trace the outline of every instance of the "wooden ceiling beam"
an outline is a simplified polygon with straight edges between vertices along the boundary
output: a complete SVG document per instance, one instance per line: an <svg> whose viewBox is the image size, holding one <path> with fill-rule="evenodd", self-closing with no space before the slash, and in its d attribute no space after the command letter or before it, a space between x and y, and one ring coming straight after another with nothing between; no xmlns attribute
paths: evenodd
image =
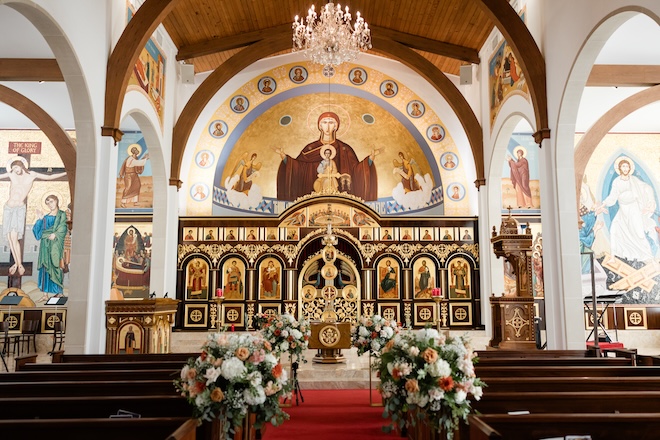
<svg viewBox="0 0 660 440"><path fill-rule="evenodd" d="M590 74L587 80L586 86L591 87L635 87L654 86L660 84L660 65L610 65L600 64L593 66Z"/></svg>
<svg viewBox="0 0 660 440"><path fill-rule="evenodd" d="M478 50L466 47L426 38L411 34L400 32L386 28L377 26L370 26L372 32L372 36L376 35L387 38L402 44L410 48L450 58L475 64L479 64L480 60Z"/></svg>
<svg viewBox="0 0 660 440"><path fill-rule="evenodd" d="M544 58L528 28L507 0L473 0L476 4L497 27L501 31L512 50L522 70L528 85L536 119L536 131L533 136L537 144L541 145L543 139L550 138L550 133L548 115L548 103L546 77L546 67Z"/></svg>
<svg viewBox="0 0 660 440"><path fill-rule="evenodd" d="M282 31L278 34L274 34L251 45L237 53L211 73L198 87L185 105L174 126L172 138L172 157L169 184L180 188L181 184L180 178L180 170L186 145L195 123L208 103L223 86L236 75L251 64L263 58L291 47L290 33Z"/></svg>
<svg viewBox="0 0 660 440"><path fill-rule="evenodd" d="M285 24L265 29L224 37L215 38L179 48L176 58L177 61L187 60L218 53L247 46L256 42L260 41L273 35L280 35L284 32L292 32L292 24Z"/></svg>
<svg viewBox="0 0 660 440"><path fill-rule="evenodd" d="M60 82L65 80L56 59L11 58L0 58L0 81L39 81Z"/></svg>
<svg viewBox="0 0 660 440"><path fill-rule="evenodd" d="M139 55L159 25L180 0L145 0L128 23L118 41L107 62L107 69L104 116L104 123L101 129L102 136L112 136L117 143L121 139L122 133L119 127L122 107L129 79Z"/></svg>

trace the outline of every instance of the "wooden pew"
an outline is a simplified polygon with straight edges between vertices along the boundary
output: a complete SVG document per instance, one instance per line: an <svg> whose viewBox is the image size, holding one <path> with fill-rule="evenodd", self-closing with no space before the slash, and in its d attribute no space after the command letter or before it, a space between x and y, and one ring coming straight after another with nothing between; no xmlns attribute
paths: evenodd
<svg viewBox="0 0 660 440"><path fill-rule="evenodd" d="M55 371L78 370L106 370L110 369L125 370L144 370L161 369L181 370L185 362L177 361L166 361L143 361L103 362L93 362L87 363L83 362L75 363L28 363L21 366L19 371Z"/></svg>
<svg viewBox="0 0 660 440"><path fill-rule="evenodd" d="M520 393L537 392L570 391L629 391L633 392L640 391L660 391L660 377L627 377L613 376L611 377L492 377L487 379L487 386L484 392L516 392Z"/></svg>
<svg viewBox="0 0 660 440"><path fill-rule="evenodd" d="M0 396L7 397L88 396L105 396L120 395L129 396L179 394L174 385L172 380L148 380L90 381L64 380L66 381L24 382L0 382Z"/></svg>
<svg viewBox="0 0 660 440"><path fill-rule="evenodd" d="M50 439L65 438L69 440L115 440L119 439L126 440L162 439L173 440L196 440L197 423L189 417L160 417L158 418L145 418L125 419L121 418L51 419L0 420L0 436L7 439Z"/></svg>
<svg viewBox="0 0 660 440"><path fill-rule="evenodd" d="M190 417L192 411L190 405L183 396L167 395L129 396L83 396L71 397L67 396L47 397L16 397L10 398L0 397L0 419L10 420L15 419L55 419L78 418L106 418L120 410L135 412L146 418L161 417Z"/></svg>
<svg viewBox="0 0 660 440"><path fill-rule="evenodd" d="M498 366L510 366L514 365L520 367L528 367L535 368L539 366L594 366L598 365L605 366L634 366L632 359L620 357L584 357L580 358L568 357L529 357L525 358L505 357L494 357L492 358L480 358L476 364L477 367Z"/></svg>
<svg viewBox="0 0 660 440"><path fill-rule="evenodd" d="M561 414L539 414L519 415L491 414L475 416L469 416L469 440L501 439L506 440L524 440L557 437L563 437L567 435L591 435L594 440L621 440L625 439L646 440L656 440L660 431L660 414L655 413L623 414Z"/></svg>
<svg viewBox="0 0 660 440"><path fill-rule="evenodd" d="M660 366L660 356L646 355L637 355L637 361L638 365L651 366Z"/></svg>
<svg viewBox="0 0 660 440"><path fill-rule="evenodd" d="M52 353L52 363L81 363L104 362L129 362L138 361L142 362L159 361L178 361L183 365L190 357L194 358L198 357L200 353L165 353L143 354L68 354L61 350Z"/></svg>
<svg viewBox="0 0 660 440"><path fill-rule="evenodd" d="M563 391L559 392L538 392L530 393L508 392L484 392L481 400L472 402L473 409L483 414L507 413L517 411L528 411L533 414L540 413L637 413L660 411L660 391L637 391L633 393L626 391L590 391L570 392Z"/></svg>
<svg viewBox="0 0 660 440"><path fill-rule="evenodd" d="M575 358L586 357L596 357L596 352L593 350L498 350L492 349L494 350L479 350L475 352L480 359L505 357L508 358L544 358L567 357Z"/></svg>
<svg viewBox="0 0 660 440"><path fill-rule="evenodd" d="M58 371L23 371L7 373L0 373L0 383L5 382L24 382L29 381L36 382L59 381L66 380L73 381L77 380L84 381L106 381L129 380L173 380L180 375L180 368L175 369L131 370L130 369L118 370L111 369L107 370L84 370Z"/></svg>
<svg viewBox="0 0 660 440"><path fill-rule="evenodd" d="M488 382L485 378L492 377L590 377L625 376L629 377L640 376L660 376L660 366L565 366L551 366L527 367L521 367L516 365L510 366L491 366L476 364L475 367L476 375Z"/></svg>

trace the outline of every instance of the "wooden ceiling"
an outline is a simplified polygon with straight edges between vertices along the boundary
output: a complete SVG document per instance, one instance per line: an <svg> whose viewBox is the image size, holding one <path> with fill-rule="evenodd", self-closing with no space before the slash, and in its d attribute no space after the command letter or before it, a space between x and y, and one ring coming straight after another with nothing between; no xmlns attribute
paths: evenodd
<svg viewBox="0 0 660 440"><path fill-rule="evenodd" d="M462 64L479 62L478 54L494 25L472 0L351 0L340 2L343 8L348 5L354 19L356 11L360 11L372 30L372 35L378 33L413 48L443 72L458 75ZM315 0L180 0L162 23L178 49L177 60L184 60L194 64L196 73L214 70L243 48L271 33L289 31L295 15L304 16ZM322 0L316 0L315 7L317 11L326 3ZM374 53L379 52L377 46L372 49Z"/></svg>

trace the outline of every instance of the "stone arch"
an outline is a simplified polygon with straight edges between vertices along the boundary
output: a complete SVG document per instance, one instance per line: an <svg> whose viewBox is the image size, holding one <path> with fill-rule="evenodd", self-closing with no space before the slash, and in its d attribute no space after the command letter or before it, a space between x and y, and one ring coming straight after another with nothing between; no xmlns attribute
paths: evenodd
<svg viewBox="0 0 660 440"><path fill-rule="evenodd" d="M40 6L29 0L11 0L4 3L24 16L41 33L54 55L62 72L70 98L74 119L77 145L86 146L76 150L76 169L75 178L80 186L75 188L76 200L87 203L95 200L97 173L96 160L98 148L93 106L85 75L72 45L67 36L56 21ZM71 287L69 306L69 316L76 316L75 321L69 321L67 339L67 348L74 353L90 349L99 350L103 343L104 336L101 327L84 328L92 312L94 320L98 320L103 308L101 295L93 295L98 280L103 279L103 273L110 275L107 270L97 267L102 259L95 258L96 240L72 240L72 261L76 270L71 272ZM94 203L90 210L93 214L73 217L77 236L94 238L96 230L95 225L97 207Z"/></svg>
<svg viewBox="0 0 660 440"><path fill-rule="evenodd" d="M574 286L581 284L579 244L577 229L568 226L578 223L577 199L571 199L569 204L562 203L560 212L553 213L549 221L560 232L550 244L554 258L544 260L544 265L550 273L545 279L547 289L567 293L563 295L546 295L546 312L550 321L563 324L548 329L548 340L551 348L575 348L584 344L582 317L582 296L574 293ZM552 155L553 168L562 179L556 178L554 193L559 194L575 194L577 184L569 178L575 175L575 163L565 160L575 155L575 125L582 95L595 60L608 39L625 22L641 12L660 23L658 16L646 9L634 6L630 6L612 11L600 20L586 38L579 50L570 71L560 100L555 141L556 148Z"/></svg>
<svg viewBox="0 0 660 440"><path fill-rule="evenodd" d="M167 179L166 169L161 139L158 131L152 122L156 118L155 113L151 117L141 110L132 109L125 114L124 118L129 117L133 118L143 135L149 150L153 179L153 217L152 224L154 240L152 246L152 265L151 290L158 292L165 292L165 283L167 267L167 228L168 212Z"/></svg>

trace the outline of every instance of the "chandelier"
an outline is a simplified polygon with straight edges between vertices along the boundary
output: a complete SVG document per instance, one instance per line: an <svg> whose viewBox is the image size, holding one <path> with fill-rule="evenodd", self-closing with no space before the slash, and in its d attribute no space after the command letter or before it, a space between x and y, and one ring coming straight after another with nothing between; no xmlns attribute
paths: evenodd
<svg viewBox="0 0 660 440"><path fill-rule="evenodd" d="M324 7L319 18L313 4L309 10L306 20L297 16L292 26L293 32L293 51L304 51L305 56L313 62L327 66L337 66L343 63L355 60L360 53L372 48L370 32L367 24L358 11L354 26L351 26L351 15L347 6L343 12L339 3L336 7L330 0Z"/></svg>

